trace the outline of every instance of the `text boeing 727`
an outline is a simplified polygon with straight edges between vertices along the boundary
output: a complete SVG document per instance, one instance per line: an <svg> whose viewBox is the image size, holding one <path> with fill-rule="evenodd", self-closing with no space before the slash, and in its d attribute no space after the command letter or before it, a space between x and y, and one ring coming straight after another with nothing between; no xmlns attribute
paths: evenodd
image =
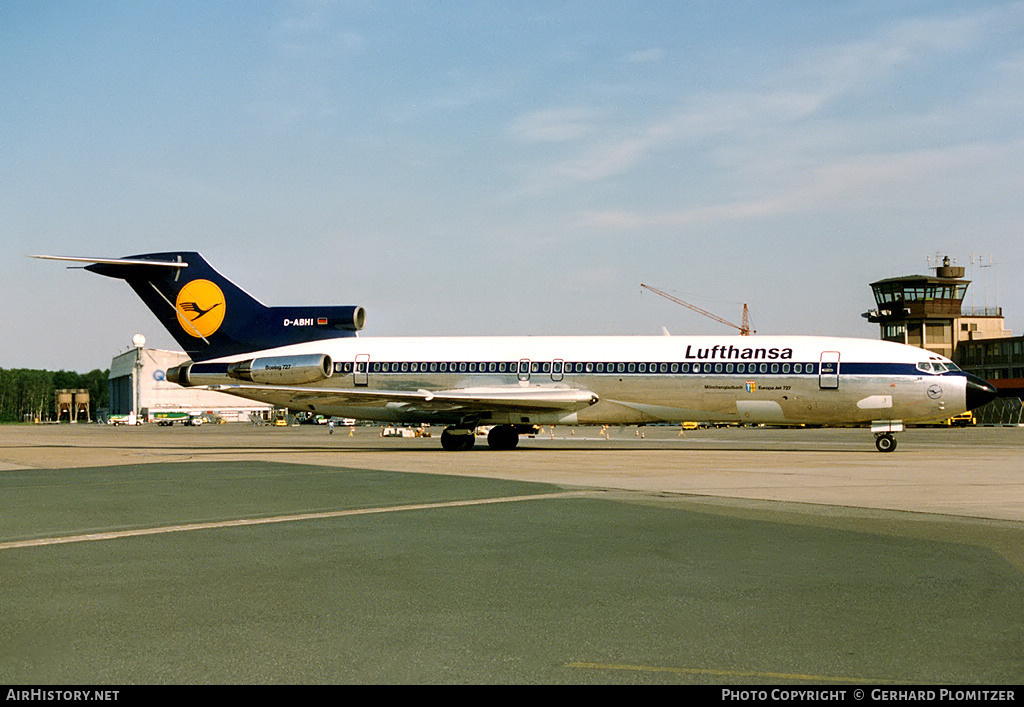
<svg viewBox="0 0 1024 707"><path fill-rule="evenodd" d="M366 317L361 306L266 307L217 272L196 252L167 252L117 259L34 256L88 263L85 270L127 281L192 359L167 373L168 379L183 386L200 386L296 411L377 421L447 425L440 442L448 451L472 448L476 426L490 425L489 447L509 450L517 445L520 432L535 425L636 424L691 421L704 422L838 425L871 424L879 451L892 451L904 423L941 420L978 407L997 395L990 383L959 370L949 359L912 346L881 341L807 336L708 337L702 336L357 337Z"/></svg>

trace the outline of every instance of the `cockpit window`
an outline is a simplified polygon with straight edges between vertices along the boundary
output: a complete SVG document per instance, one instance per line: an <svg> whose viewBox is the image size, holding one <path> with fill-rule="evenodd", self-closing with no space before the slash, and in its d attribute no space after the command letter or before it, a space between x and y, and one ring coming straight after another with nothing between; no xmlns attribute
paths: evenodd
<svg viewBox="0 0 1024 707"><path fill-rule="evenodd" d="M961 370L951 362L945 362L937 360L918 362L916 366L919 370L933 374L941 374L948 371L956 371Z"/></svg>

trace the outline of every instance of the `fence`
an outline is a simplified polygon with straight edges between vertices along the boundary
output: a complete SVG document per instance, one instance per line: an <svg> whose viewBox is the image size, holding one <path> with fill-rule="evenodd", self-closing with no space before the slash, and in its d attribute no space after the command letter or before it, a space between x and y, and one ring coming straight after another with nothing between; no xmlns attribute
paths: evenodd
<svg viewBox="0 0 1024 707"><path fill-rule="evenodd" d="M978 424L995 425L1024 425L1024 404L1020 398L998 398L973 411Z"/></svg>

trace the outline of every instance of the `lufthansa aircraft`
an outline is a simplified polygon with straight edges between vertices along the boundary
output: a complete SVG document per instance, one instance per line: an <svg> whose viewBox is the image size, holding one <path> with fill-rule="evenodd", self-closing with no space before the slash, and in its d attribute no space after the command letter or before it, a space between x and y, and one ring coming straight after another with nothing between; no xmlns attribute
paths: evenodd
<svg viewBox="0 0 1024 707"><path fill-rule="evenodd" d="M772 424L871 425L878 451L892 452L904 423L941 420L978 407L997 395L990 383L959 370L949 359L912 346L873 340L801 336L381 337L357 337L366 317L363 308L354 306L266 307L218 273L196 252L167 252L113 259L33 256L87 263L86 270L127 281L192 359L168 372L168 379L183 386L200 386L298 411L377 421L447 425L440 438L444 450L463 450L473 447L477 426L493 426L487 437L491 449L514 449L521 432L536 425L637 424L692 421Z"/></svg>

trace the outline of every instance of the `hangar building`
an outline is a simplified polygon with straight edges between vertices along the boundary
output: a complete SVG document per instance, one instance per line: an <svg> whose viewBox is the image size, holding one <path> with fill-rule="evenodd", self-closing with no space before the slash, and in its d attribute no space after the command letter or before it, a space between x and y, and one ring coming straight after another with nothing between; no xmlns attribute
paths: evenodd
<svg viewBox="0 0 1024 707"><path fill-rule="evenodd" d="M268 420L272 414L272 406L222 393L194 388L185 388L166 380L166 370L188 360L188 356L182 352L145 348L143 338L137 335L134 347L112 359L109 376L110 414L117 415L135 413L149 419L154 413L176 411L213 414L226 421L249 421L252 415Z"/></svg>

